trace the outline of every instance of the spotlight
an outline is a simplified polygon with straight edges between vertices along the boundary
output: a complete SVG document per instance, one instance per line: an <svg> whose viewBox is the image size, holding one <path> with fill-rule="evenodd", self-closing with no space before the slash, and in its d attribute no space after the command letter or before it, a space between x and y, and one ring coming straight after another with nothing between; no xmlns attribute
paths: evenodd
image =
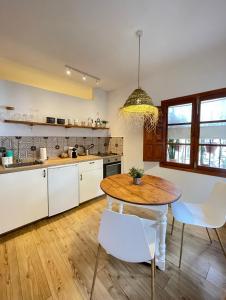
<svg viewBox="0 0 226 300"><path fill-rule="evenodd" d="M85 75L84 74L82 78L85 82L86 80L87 79Z"/></svg>
<svg viewBox="0 0 226 300"><path fill-rule="evenodd" d="M69 77L71 74L71 70L67 68L66 71L66 73Z"/></svg>

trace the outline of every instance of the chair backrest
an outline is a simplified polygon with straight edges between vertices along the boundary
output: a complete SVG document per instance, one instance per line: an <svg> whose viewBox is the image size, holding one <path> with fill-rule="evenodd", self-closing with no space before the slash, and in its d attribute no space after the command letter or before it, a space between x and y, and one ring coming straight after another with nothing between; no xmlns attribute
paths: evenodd
<svg viewBox="0 0 226 300"><path fill-rule="evenodd" d="M144 229L141 221L139 217L132 215L119 214L119 213L112 211L106 209L102 214L100 226L98 239L101 246L105 249L107 253L119 259L129 262L142 262L150 260L154 257L154 246L150 248L146 239ZM155 235L155 231L153 228L153 235Z"/></svg>
<svg viewBox="0 0 226 300"><path fill-rule="evenodd" d="M225 223L226 213L226 183L224 182L216 182L205 204L205 209L206 213L208 216L210 221L218 227L222 227Z"/></svg>
<svg viewBox="0 0 226 300"><path fill-rule="evenodd" d="M226 182L226 178L195 173L178 170L159 167L160 166L156 166L148 170L148 174L157 176L162 177L176 184L178 188L182 190L182 195L180 200L193 203L198 203L196 202L202 203L206 202L216 182Z"/></svg>

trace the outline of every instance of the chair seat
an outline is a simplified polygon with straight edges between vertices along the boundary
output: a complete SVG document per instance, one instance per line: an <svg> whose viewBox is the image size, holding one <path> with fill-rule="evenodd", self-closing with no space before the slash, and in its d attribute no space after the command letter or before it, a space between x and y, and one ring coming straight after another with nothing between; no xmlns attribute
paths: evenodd
<svg viewBox="0 0 226 300"><path fill-rule="evenodd" d="M174 218L178 221L182 223L193 225L201 226L203 227L214 228L218 227L216 223L216 220L213 220L213 218L210 213L206 210L204 205L203 204L178 201L178 202L174 203L171 205Z"/></svg>

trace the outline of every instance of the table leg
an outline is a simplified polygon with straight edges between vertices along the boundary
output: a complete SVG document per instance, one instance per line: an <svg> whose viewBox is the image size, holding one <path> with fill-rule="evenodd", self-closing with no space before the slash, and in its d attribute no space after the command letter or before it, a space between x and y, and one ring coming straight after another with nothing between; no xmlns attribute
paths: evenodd
<svg viewBox="0 0 226 300"><path fill-rule="evenodd" d="M119 203L119 213L122 214L123 213L124 205L123 203Z"/></svg>
<svg viewBox="0 0 226 300"><path fill-rule="evenodd" d="M166 238L167 220L167 212L168 208L167 207L166 211L161 213L159 220L159 254L157 258L157 264L160 269L164 271L165 269L165 261L166 243Z"/></svg>
<svg viewBox="0 0 226 300"><path fill-rule="evenodd" d="M112 205L113 201L111 197L107 196L108 205L108 209L111 210L112 210Z"/></svg>

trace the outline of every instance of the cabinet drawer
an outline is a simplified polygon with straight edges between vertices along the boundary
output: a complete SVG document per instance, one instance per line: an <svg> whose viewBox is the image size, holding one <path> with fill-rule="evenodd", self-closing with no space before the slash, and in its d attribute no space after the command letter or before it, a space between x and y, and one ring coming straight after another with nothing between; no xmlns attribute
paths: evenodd
<svg viewBox="0 0 226 300"><path fill-rule="evenodd" d="M100 160L95 160L84 162L79 163L79 169L80 173L86 171L98 169L102 169L103 167L103 161L102 159Z"/></svg>

